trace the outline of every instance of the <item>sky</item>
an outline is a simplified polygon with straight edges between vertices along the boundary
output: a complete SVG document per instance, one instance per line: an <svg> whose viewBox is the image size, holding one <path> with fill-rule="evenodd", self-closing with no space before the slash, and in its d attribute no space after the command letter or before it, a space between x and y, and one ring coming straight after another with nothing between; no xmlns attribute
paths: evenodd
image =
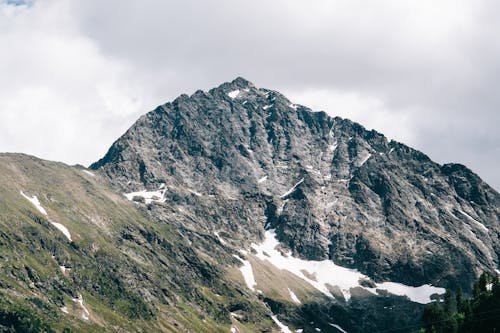
<svg viewBox="0 0 500 333"><path fill-rule="evenodd" d="M257 86L280 91L294 102L337 116L348 118L422 151L439 163L455 162L465 164L496 189L500 189L500 48L500 2L484 0L380 0L376 2L367 0L254 0L250 1L230 0L148 0L134 1L112 0L0 0L0 151L29 153L45 159L88 165L102 157L112 143L131 126L139 116L183 93L209 89L242 75Z"/></svg>

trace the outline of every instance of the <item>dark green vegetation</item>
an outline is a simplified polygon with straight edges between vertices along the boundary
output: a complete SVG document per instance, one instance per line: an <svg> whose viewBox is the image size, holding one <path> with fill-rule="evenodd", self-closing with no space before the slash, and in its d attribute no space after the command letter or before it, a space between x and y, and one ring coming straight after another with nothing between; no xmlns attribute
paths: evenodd
<svg viewBox="0 0 500 333"><path fill-rule="evenodd" d="M29 307L24 307L20 304L13 304L9 303L3 298L0 302L0 332L24 332L28 333L45 332L50 333L55 332L48 324L41 319L39 314L38 314Z"/></svg>
<svg viewBox="0 0 500 333"><path fill-rule="evenodd" d="M435 333L467 333L482 332L487 333L500 331L500 284L498 275L493 276L483 272L478 281L473 286L473 296L470 298L465 298L460 289L455 293L449 291L445 294L444 301L439 303L435 302L428 305L425 310L422 319L425 325L424 332Z"/></svg>

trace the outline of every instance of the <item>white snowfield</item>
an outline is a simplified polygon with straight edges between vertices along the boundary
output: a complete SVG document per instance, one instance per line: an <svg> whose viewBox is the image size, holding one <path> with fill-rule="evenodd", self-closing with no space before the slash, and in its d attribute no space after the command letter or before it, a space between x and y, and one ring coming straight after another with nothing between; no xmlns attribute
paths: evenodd
<svg viewBox="0 0 500 333"><path fill-rule="evenodd" d="M243 263L243 266L240 267L240 270L244 278L245 282L250 290L255 291L255 286L257 285L253 272L251 264L248 260L245 260L240 257L236 255L232 255Z"/></svg>
<svg viewBox="0 0 500 333"><path fill-rule="evenodd" d="M294 292L289 288L287 288L290 294L291 299L296 303L299 304L301 304L301 302Z"/></svg>
<svg viewBox="0 0 500 333"><path fill-rule="evenodd" d="M48 215L46 211L41 205L37 197L37 196L30 197L24 194L23 191L20 191L20 194L26 199L32 203L37 209L40 212L44 215L46 216Z"/></svg>
<svg viewBox="0 0 500 333"><path fill-rule="evenodd" d="M274 316L271 316L272 320L278 325L281 330L281 332L286 333L292 333L292 331L285 325L279 321L276 315L272 315Z"/></svg>
<svg viewBox="0 0 500 333"><path fill-rule="evenodd" d="M338 145L337 143L333 144L332 144L328 146L328 150L331 152L333 152L337 149Z"/></svg>
<svg viewBox="0 0 500 333"><path fill-rule="evenodd" d="M365 164L372 155L373 154L368 153L362 157L359 163L359 167L360 167Z"/></svg>
<svg viewBox="0 0 500 333"><path fill-rule="evenodd" d="M75 298L71 299L76 303L79 304L80 308L83 310L82 315L82 319L87 320L89 320L90 313L89 312L85 306L84 306L83 302L83 298L81 294L77 297L79 298Z"/></svg>
<svg viewBox="0 0 500 333"><path fill-rule="evenodd" d="M95 175L95 174L87 170L81 170L88 175L92 176L93 178Z"/></svg>
<svg viewBox="0 0 500 333"><path fill-rule="evenodd" d="M146 204L149 204L153 202L162 203L166 201L164 197L165 191L166 193L166 189L163 185L159 190L154 191L150 191L144 190L136 192L126 193L124 195L128 200L133 201L134 197L140 197L144 199Z"/></svg>
<svg viewBox="0 0 500 333"><path fill-rule="evenodd" d="M264 242L260 244L253 244L252 247L256 252L256 257L263 261L267 261L277 268L282 270L286 270L307 282L319 291L329 297L334 298L328 287L338 286L341 290L343 295L346 300L350 300L350 289L357 287L363 288L373 294L377 294L377 289L381 290L385 290L392 294L402 296L407 296L411 301L423 304L431 302L430 296L434 294L445 294L445 289L432 286L427 284L418 287L408 286L400 283L390 282L377 283L375 288L370 288L364 287L359 284L360 280L366 280L370 278L362 274L359 271L339 266L329 260L315 261L309 261L294 257L289 252L286 256L276 249L279 244L274 230L266 230ZM250 290L255 290L256 282L250 262L237 257L245 264L240 269Z"/></svg>
<svg viewBox="0 0 500 333"><path fill-rule="evenodd" d="M231 99L235 99L240 93L240 90L234 90L228 93L227 94Z"/></svg>
<svg viewBox="0 0 500 333"><path fill-rule="evenodd" d="M201 193L190 189L188 189L189 192L199 197L203 196Z"/></svg>
<svg viewBox="0 0 500 333"><path fill-rule="evenodd" d="M53 222L51 220L51 224L62 232L66 237L69 241L72 241L72 238L70 233L68 229L63 225L59 223Z"/></svg>
<svg viewBox="0 0 500 333"><path fill-rule="evenodd" d="M301 179L301 180L296 183L293 187L279 197L282 198L283 198L287 196L293 192L299 184L300 185L304 180L304 178Z"/></svg>
<svg viewBox="0 0 500 333"><path fill-rule="evenodd" d="M20 191L20 194L29 201L36 207L38 211L42 213L43 215L48 216L47 212L41 205L37 197L36 196L30 197L24 194L23 191ZM63 225L49 220L51 224L59 230L67 237L69 241L72 241L71 235L68 229Z"/></svg>
<svg viewBox="0 0 500 333"><path fill-rule="evenodd" d="M329 324L329 325L335 328L341 332L344 333L349 333L343 329L338 325L330 323Z"/></svg>
<svg viewBox="0 0 500 333"><path fill-rule="evenodd" d="M471 221L477 226L485 232L488 233L489 231L489 229L482 223L478 221L464 211L463 210L459 210L460 213L466 217Z"/></svg>
<svg viewBox="0 0 500 333"><path fill-rule="evenodd" d="M214 234L222 245L226 245L226 243L222 237L220 236L219 232L215 231L214 230Z"/></svg>

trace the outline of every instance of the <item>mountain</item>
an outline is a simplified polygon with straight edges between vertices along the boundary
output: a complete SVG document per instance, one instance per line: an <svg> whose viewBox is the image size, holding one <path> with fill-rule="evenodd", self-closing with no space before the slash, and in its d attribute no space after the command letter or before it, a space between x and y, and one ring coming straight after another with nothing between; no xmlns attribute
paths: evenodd
<svg viewBox="0 0 500 333"><path fill-rule="evenodd" d="M481 271L498 272L500 251L500 195L462 164L439 165L420 152L352 122L291 103L283 94L257 87L241 77L211 90L182 96L142 116L89 170L21 155L0 154L0 212L2 255L0 295L0 328L20 317L16 324L76 331L282 332L361 332L381 330L402 331L418 330L423 304L440 298L447 288L468 290Z"/></svg>
<svg viewBox="0 0 500 333"><path fill-rule="evenodd" d="M264 227L275 228L279 240L292 250L293 254L306 259L330 259L339 264L357 269L377 280L390 279L410 284L470 285L475 274L484 269L491 271L498 267L498 257L500 253L498 215L499 195L463 165L451 164L442 166L433 162L424 154L394 141L388 142L384 136L374 131L368 131L358 124L295 105L277 92L257 88L243 79L239 78L206 93L199 90L190 97L183 95L145 115L113 145L105 157L91 167L104 175L119 191L130 192L145 189L156 189L164 182L167 186L166 199L170 204L187 195L198 201L188 209L195 217L203 217L193 223L190 217L180 224L207 231L222 228L234 231L232 237L257 242ZM206 217L206 207L218 207L217 215ZM168 216L163 207L157 207L158 214ZM190 195L190 190L204 195Z"/></svg>

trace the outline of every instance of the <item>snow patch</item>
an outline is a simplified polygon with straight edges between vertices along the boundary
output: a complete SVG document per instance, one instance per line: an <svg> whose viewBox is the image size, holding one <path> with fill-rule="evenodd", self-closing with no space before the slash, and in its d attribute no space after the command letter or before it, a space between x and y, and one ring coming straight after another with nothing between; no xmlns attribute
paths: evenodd
<svg viewBox="0 0 500 333"><path fill-rule="evenodd" d="M203 196L202 195L202 194L193 190L189 189L188 190L189 192L199 197Z"/></svg>
<svg viewBox="0 0 500 333"><path fill-rule="evenodd" d="M66 306L64 306L60 308L61 311L66 314L69 314L69 312Z"/></svg>
<svg viewBox="0 0 500 333"><path fill-rule="evenodd" d="M90 313L89 312L85 306L84 306L83 302L83 298L81 294L77 297L79 298L72 298L73 302L77 303L83 311L82 315L82 319L87 320L89 320Z"/></svg>
<svg viewBox="0 0 500 333"><path fill-rule="evenodd" d="M230 331L231 333L235 333L238 332L236 327L235 326L231 326Z"/></svg>
<svg viewBox="0 0 500 333"><path fill-rule="evenodd" d="M461 210L458 210L461 214L465 216L477 226L483 230L483 231L488 232L489 232L489 229L482 223L478 221L471 216L465 212Z"/></svg>
<svg viewBox="0 0 500 333"><path fill-rule="evenodd" d="M335 328L341 332L344 333L349 333L343 329L338 325L330 323L329 324L329 325Z"/></svg>
<svg viewBox="0 0 500 333"><path fill-rule="evenodd" d="M301 184L304 180L304 178L303 178L298 182L290 189L282 195L281 194L280 198L283 198L289 195L295 190L297 186Z"/></svg>
<svg viewBox="0 0 500 333"><path fill-rule="evenodd" d="M307 170L307 172L313 173L319 175L317 176L321 176L321 172L318 171L314 169L312 165L306 165L305 167Z"/></svg>
<svg viewBox="0 0 500 333"><path fill-rule="evenodd" d="M51 220L51 224L55 227L62 232L69 241L72 241L72 238L70 233L68 229L63 225L59 223L53 222Z"/></svg>
<svg viewBox="0 0 500 333"><path fill-rule="evenodd" d="M235 318L238 319L242 319L245 317L243 316L242 315L235 312L230 312L230 315Z"/></svg>
<svg viewBox="0 0 500 333"><path fill-rule="evenodd" d="M270 105L265 105L263 108L263 110L266 110L272 107L274 104L268 104Z"/></svg>
<svg viewBox="0 0 500 333"><path fill-rule="evenodd" d="M87 170L82 170L83 172L93 177L95 177L95 174Z"/></svg>
<svg viewBox="0 0 500 333"><path fill-rule="evenodd" d="M240 90L238 89L236 90L234 90L226 94L232 99L234 99L240 94Z"/></svg>
<svg viewBox="0 0 500 333"><path fill-rule="evenodd" d="M286 333L292 333L292 331L285 325L279 321L276 315L272 315L274 316L271 316L271 319L278 325L281 330L281 332Z"/></svg>
<svg viewBox="0 0 500 333"><path fill-rule="evenodd" d="M63 265L62 265L60 266L59 266L63 274L67 273L65 272L68 271L70 270L70 268L68 268Z"/></svg>
<svg viewBox="0 0 500 333"><path fill-rule="evenodd" d="M219 232L215 231L214 230L214 234L217 238L221 244L225 245L226 243L219 234Z"/></svg>
<svg viewBox="0 0 500 333"><path fill-rule="evenodd" d="M297 110L298 106L297 105L292 103L293 104L289 104L289 107L295 110Z"/></svg>
<svg viewBox="0 0 500 333"><path fill-rule="evenodd" d="M24 194L23 191L20 191L20 194L26 199L34 205L37 210L46 216L48 215L46 211L41 205L37 197L37 196L30 197Z"/></svg>
<svg viewBox="0 0 500 333"><path fill-rule="evenodd" d="M277 209L277 214L280 215L281 215L284 209L284 208L288 202L289 200L290 199L285 199Z"/></svg>
<svg viewBox="0 0 500 333"><path fill-rule="evenodd" d="M289 288L287 288L290 294L291 299L296 303L299 304L301 304L301 302L293 291Z"/></svg>
<svg viewBox="0 0 500 333"><path fill-rule="evenodd" d="M372 154L369 153L363 157L359 163L359 167L360 167L365 164L372 155Z"/></svg>
<svg viewBox="0 0 500 333"><path fill-rule="evenodd" d="M268 176L267 175L263 177L258 180L258 183L261 183L267 180Z"/></svg>
<svg viewBox="0 0 500 333"><path fill-rule="evenodd" d="M430 296L435 293L440 294L445 293L445 289L434 287L430 285L425 285L418 287L407 286L399 283L387 282L377 284L375 288L365 288L360 285L359 280L370 279L356 270L338 266L329 260L317 261L310 261L293 257L289 251L286 256L276 249L279 244L274 230L266 230L263 243L259 244L253 244L252 247L256 252L256 257L263 261L266 260L279 269L286 270L307 282L319 291L329 297L334 298L327 286L338 286L342 292L347 301L350 297L350 289L356 287L361 287L375 294L377 289L383 289L395 295L407 296L414 302L425 304L431 301Z"/></svg>
<svg viewBox="0 0 500 333"><path fill-rule="evenodd" d="M245 282L250 290L255 291L255 286L257 285L253 272L251 264L248 260L244 260L244 259L236 255L232 255L243 263L243 266L240 267L240 270L244 278Z"/></svg>
<svg viewBox="0 0 500 333"><path fill-rule="evenodd" d="M20 193L23 197L29 201L36 207L38 211L42 213L43 215L48 216L47 212L41 205L37 197L36 196L30 197L26 195L21 191L20 192ZM53 222L49 220L52 225L58 229L71 241L72 241L72 239L69 230L63 225L59 223Z"/></svg>
<svg viewBox="0 0 500 333"><path fill-rule="evenodd" d="M445 294L445 288L439 288L426 284L418 287L408 286L400 283L390 282L384 282L376 285L376 288L364 288L376 294L376 289L385 290L392 294L400 296L407 296L411 300L418 303L422 304L426 304L431 301L430 296L433 294Z"/></svg>
<svg viewBox="0 0 500 333"><path fill-rule="evenodd" d="M338 145L337 143L333 144L328 146L328 150L331 152L333 152L337 149Z"/></svg>
<svg viewBox="0 0 500 333"><path fill-rule="evenodd" d="M141 191L128 193L124 193L124 195L128 200L133 201L134 197L139 197L144 198L146 204L151 204L149 203L155 202L162 203L166 201L167 200L163 197L166 191L166 189L164 185L163 187L156 191L149 191L145 190Z"/></svg>

